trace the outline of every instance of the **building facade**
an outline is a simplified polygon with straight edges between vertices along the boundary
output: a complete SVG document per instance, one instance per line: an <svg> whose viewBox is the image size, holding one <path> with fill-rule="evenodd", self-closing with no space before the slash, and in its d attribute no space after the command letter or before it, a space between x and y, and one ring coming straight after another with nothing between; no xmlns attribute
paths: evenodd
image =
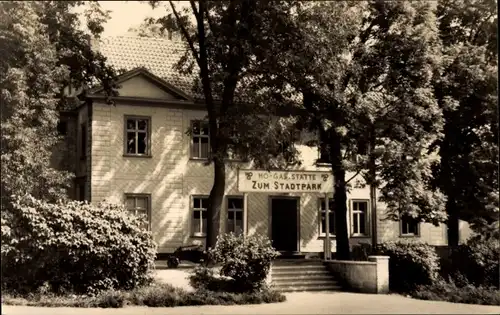
<svg viewBox="0 0 500 315"><path fill-rule="evenodd" d="M148 227L152 232L160 253L169 253L179 246L204 243L207 223L206 209L208 196L212 186L213 168L205 163L209 152L208 127L204 121L206 114L203 103L195 101L189 81L178 77L172 67L181 48L167 40L120 37L102 42L99 48L116 67L128 70L120 78L120 89L115 105L107 105L99 88L89 93L89 100L72 113L62 116L62 120L76 137L73 145L76 164L74 168L76 175L74 198L94 202L105 201L124 203L131 212L148 216ZM325 195L316 193L242 193L237 190L237 169L252 169L251 163L231 163L227 170L226 187L220 222L221 232L268 235L279 250L304 253L322 253L325 234ZM400 222L383 220L385 210L383 203L377 203L376 242L408 238L416 238L433 245L446 245L446 225L435 226L404 219ZM348 194L348 225L351 245L361 242L369 243L372 239L372 216L369 199L369 187L352 189ZM301 143L297 144L302 160L300 170L315 171L329 171L328 166L318 162L318 150ZM335 215L333 211L329 217L332 251L335 252ZM304 143L311 135L303 134ZM186 133L190 126L193 131L190 135Z"/></svg>

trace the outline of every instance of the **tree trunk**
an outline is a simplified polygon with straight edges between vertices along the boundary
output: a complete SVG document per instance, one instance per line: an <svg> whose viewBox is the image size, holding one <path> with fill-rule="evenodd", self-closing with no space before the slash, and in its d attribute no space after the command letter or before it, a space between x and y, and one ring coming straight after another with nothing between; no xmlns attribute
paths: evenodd
<svg viewBox="0 0 500 315"><path fill-rule="evenodd" d="M224 161L217 157L213 159L214 175L214 180L212 188L209 197L209 203L207 211L207 226L206 249L212 248L215 246L220 230L220 215L222 207L223 200L225 187L225 178L226 174Z"/></svg>
<svg viewBox="0 0 500 315"><path fill-rule="evenodd" d="M346 191L345 170L342 164L342 155L340 137L335 134L331 140L331 149L332 169L334 177L334 194L335 214L336 250L336 259L341 260L350 260L350 251L347 218L347 196Z"/></svg>
<svg viewBox="0 0 500 315"><path fill-rule="evenodd" d="M448 231L447 235L448 241L448 247L451 249L457 247L459 244L459 219L458 210L452 197L450 196L448 199L446 206L446 211L448 215L447 227Z"/></svg>
<svg viewBox="0 0 500 315"><path fill-rule="evenodd" d="M377 238L377 224L378 220L377 213L377 190L376 165L376 161L374 153L375 147L375 131L373 127L370 134L369 149L369 178L370 192L371 214L371 227L372 249L376 251L378 241Z"/></svg>

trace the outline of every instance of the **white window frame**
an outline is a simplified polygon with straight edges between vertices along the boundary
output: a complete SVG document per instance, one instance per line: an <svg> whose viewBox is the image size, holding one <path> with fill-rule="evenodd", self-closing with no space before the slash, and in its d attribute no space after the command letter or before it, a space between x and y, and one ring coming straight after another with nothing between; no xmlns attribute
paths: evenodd
<svg viewBox="0 0 500 315"><path fill-rule="evenodd" d="M230 231L229 226L229 214L230 212L234 212L233 227L233 231L235 231L237 226L236 225L236 213L241 213L242 219L241 234L237 234L236 232L232 232L238 235L244 235L245 233L245 200L244 196L239 196L235 195L233 196L227 196L226 199L226 207L227 211L226 222L226 232L229 233ZM233 199L237 199L241 200L242 204L242 208L230 208L230 200Z"/></svg>
<svg viewBox="0 0 500 315"><path fill-rule="evenodd" d="M208 125L208 121L204 120L191 120L190 124L191 130L191 136L190 155L191 159L195 159L206 160L209 158L211 148L210 145L210 130ZM201 139L204 139L202 138L207 138L208 144L207 157L202 157L201 154L202 150L201 149ZM198 149L198 155L200 156L194 156L193 153L193 148L195 144L195 138L200 139L200 140L197 145L199 146ZM200 124L200 129L199 127L200 133L196 134L193 132L194 128L193 129L194 124ZM201 135L201 131L204 125L207 125L208 132L206 135L202 134Z"/></svg>
<svg viewBox="0 0 500 315"><path fill-rule="evenodd" d="M403 237L419 237L420 235L420 222L419 222L415 220L415 222L407 221L408 220L412 220L412 218L408 216L402 216L399 222L400 232L400 236ZM405 233L403 227L405 224L408 232L410 229L410 225L413 223L417 224L416 225L416 233L409 232Z"/></svg>
<svg viewBox="0 0 500 315"><path fill-rule="evenodd" d="M144 116L124 115L124 156L144 156L148 157L151 156L151 116ZM145 153L138 153L138 147L139 141L138 134L146 134L146 149ZM128 135L129 131L135 133L135 152L131 153L128 152ZM146 130L139 130L138 123L141 119L147 122ZM128 120L135 120L135 125L134 129L128 129Z"/></svg>
<svg viewBox="0 0 500 315"><path fill-rule="evenodd" d="M206 214L208 210L209 209L201 207L199 208L195 208L194 203L195 199L204 199L208 200L209 196L205 195L194 195L192 196L191 197L191 212L190 210L191 216L191 235L194 237L206 237L206 232L203 232L204 228L204 226L209 223L208 222L208 217L207 217L205 225L203 224L203 210ZM194 226L194 214L196 211L200 212L200 229L199 231L195 231Z"/></svg>
<svg viewBox="0 0 500 315"><path fill-rule="evenodd" d="M137 215L137 211L141 209L137 207L137 199L145 199L146 201L146 206L147 208L145 209L147 218L147 229L151 231L151 194L137 193L125 193L125 205L128 212L134 211L134 215L138 216ZM130 199L131 198L135 199L134 200L134 208L132 209L128 208L128 199Z"/></svg>
<svg viewBox="0 0 500 315"><path fill-rule="evenodd" d="M322 224L322 220L324 214L325 217L325 221L326 219L326 207L322 209L322 204L325 203L325 198L318 198L318 212L319 236L322 237L326 237L326 233L327 232L323 231ZM329 207L329 215L334 217L333 220L335 222L335 212L333 207ZM329 225L330 229L334 228L333 229L333 233L330 233L330 237L334 237L336 236L335 231L335 224L333 226ZM331 198L329 198L329 203L334 203L334 200Z"/></svg>
<svg viewBox="0 0 500 315"><path fill-rule="evenodd" d="M369 200L361 199L351 199L350 202L351 215L350 216L351 222L350 227L351 225L351 236L356 237L366 237L370 236L370 221L369 217L370 213L370 205ZM363 233L355 232L354 221L354 216L357 215L358 217L358 231L360 231L361 224L359 218L359 214L364 212L355 208L355 203L365 203L366 205L365 218L364 222L365 228L365 233Z"/></svg>

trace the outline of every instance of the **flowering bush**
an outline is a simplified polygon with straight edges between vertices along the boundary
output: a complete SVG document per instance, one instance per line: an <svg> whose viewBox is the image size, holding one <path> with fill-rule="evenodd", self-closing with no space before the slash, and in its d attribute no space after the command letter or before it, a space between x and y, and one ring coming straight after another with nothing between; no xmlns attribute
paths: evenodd
<svg viewBox="0 0 500 315"><path fill-rule="evenodd" d="M411 242L403 242L388 242L377 245L377 250L378 254L386 255L390 256L389 263L389 281L390 289L397 292L409 292L413 290L419 285L430 285L439 279L439 258L434 247L425 243Z"/></svg>
<svg viewBox="0 0 500 315"><path fill-rule="evenodd" d="M262 288L270 268L272 259L276 258L279 254L272 246L270 241L267 237L259 236L250 236L246 237L234 235L233 233L220 235L214 248L210 250L210 257L216 263L221 265L220 274L234 279L236 285L243 290L252 290Z"/></svg>
<svg viewBox="0 0 500 315"><path fill-rule="evenodd" d="M48 286L50 291L57 292L95 293L99 291L113 289L131 289L139 285L148 283L151 279L149 272L154 263L156 248L150 233L142 228L143 221L127 212L122 205L115 205L103 203L96 205L74 201L53 203L43 202L28 195L14 199L13 207L6 216L6 222L2 222L2 286L7 290L22 293L33 292L44 286Z"/></svg>

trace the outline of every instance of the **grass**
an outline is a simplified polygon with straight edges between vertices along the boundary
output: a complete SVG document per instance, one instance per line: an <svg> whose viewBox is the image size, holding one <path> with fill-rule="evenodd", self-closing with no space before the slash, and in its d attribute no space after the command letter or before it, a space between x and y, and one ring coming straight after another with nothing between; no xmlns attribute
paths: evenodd
<svg viewBox="0 0 500 315"><path fill-rule="evenodd" d="M2 294L2 304L9 305L19 305L43 307L66 307L93 308L97 307L106 308L120 308L129 305L156 307L169 307L203 305L230 305L253 304L284 302L286 298L282 293L267 289L259 291L243 293L215 292L202 289L191 292L162 283L153 283L152 285L135 289L131 291L107 291L95 296L85 296L44 294L38 293L23 297L12 295L6 293Z"/></svg>
<svg viewBox="0 0 500 315"><path fill-rule="evenodd" d="M500 305L500 291L496 288L491 288L479 286L475 286L471 284L457 285L451 280L447 281L441 280L432 285L420 286L417 289L411 293L412 297L424 300L444 301L456 303L487 305Z"/></svg>

